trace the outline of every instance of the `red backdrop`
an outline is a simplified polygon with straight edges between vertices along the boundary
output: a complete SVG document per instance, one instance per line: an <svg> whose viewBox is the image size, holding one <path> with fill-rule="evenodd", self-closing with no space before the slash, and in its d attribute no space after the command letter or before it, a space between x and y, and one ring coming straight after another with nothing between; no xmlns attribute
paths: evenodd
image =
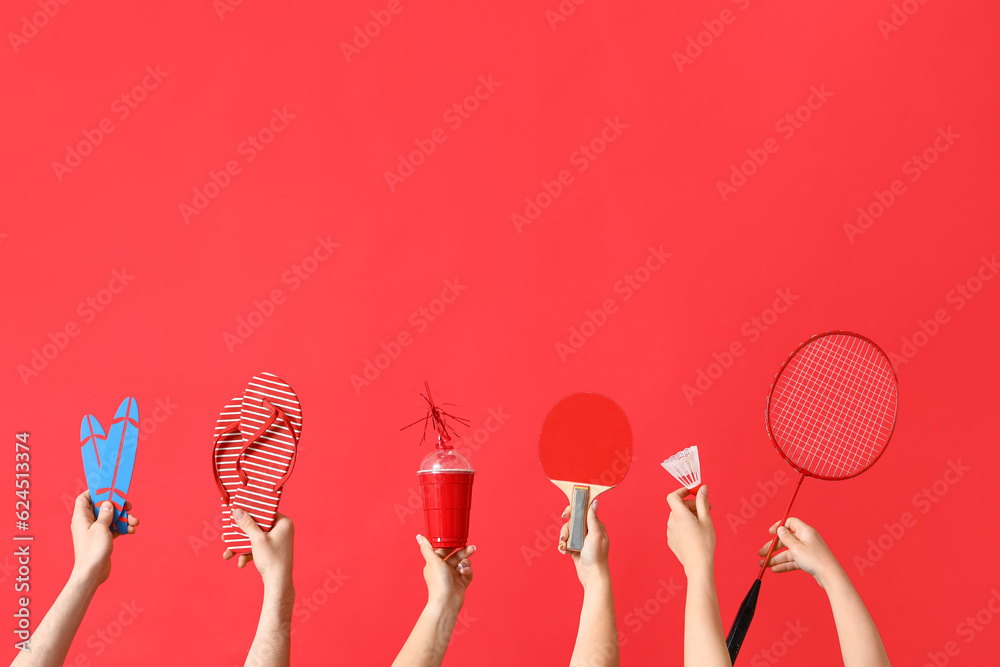
<svg viewBox="0 0 1000 667"><path fill-rule="evenodd" d="M527 2L438 6L405 0L286 6L231 0L99 6L59 0L11 0L2 9L4 205L0 249L6 308L2 322L3 438L28 430L32 449L32 609L37 623L72 567L68 500L83 488L77 429L87 411L108 420L125 394L137 396L145 430L130 494L142 530L115 543L113 576L94 600L70 653L71 664L240 664L251 642L262 590L258 575L223 562L209 458L217 413L257 370L274 371L296 388L305 414L300 461L280 506L297 523L293 657L297 664L389 664L426 598L415 534L424 528L414 501L419 433L398 428L422 415L422 380L472 422L465 445L477 470L472 523L476 576L447 659L455 665L558 664L569 661L582 594L569 560L556 552L552 539L565 499L543 476L535 453L546 409L569 392L592 389L616 398L633 422L636 458L624 484L604 497L624 664L681 664L684 574L665 544L666 494L674 486L658 462L687 445L698 443L715 508L718 588L726 626L756 573L756 550L791 495L788 471L767 440L763 423L764 394L782 359L810 334L833 328L858 329L893 353L900 381L901 414L889 451L867 475L840 483L806 482L794 512L820 529L862 592L896 664L986 665L995 654L999 578L990 566L997 548L993 503L997 298L997 173L996 6L967 2L764 3L751 0L673 3ZM833 622L822 591L803 574L768 576L743 664L840 664ZM14 610L12 555L1 572L5 609Z"/></svg>

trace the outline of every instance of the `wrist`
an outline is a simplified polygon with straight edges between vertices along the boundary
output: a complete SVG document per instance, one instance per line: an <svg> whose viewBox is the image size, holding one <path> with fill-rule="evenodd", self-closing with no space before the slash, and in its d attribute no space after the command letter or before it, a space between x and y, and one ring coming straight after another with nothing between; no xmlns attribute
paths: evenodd
<svg viewBox="0 0 1000 667"><path fill-rule="evenodd" d="M580 579L585 592L591 590L607 588L611 588L611 579L608 567L606 565L597 568L583 576Z"/></svg>
<svg viewBox="0 0 1000 667"><path fill-rule="evenodd" d="M294 588L291 573L280 572L261 576L264 584L265 593L275 594L283 596L289 596L294 597Z"/></svg>
<svg viewBox="0 0 1000 667"><path fill-rule="evenodd" d="M689 579L714 578L714 556L710 556L695 559L690 565L685 565L684 569L686 577Z"/></svg>
<svg viewBox="0 0 1000 667"><path fill-rule="evenodd" d="M845 571L839 563L834 563L829 566L818 570L815 576L817 583L829 594L832 590L837 588L845 583L852 587L850 580Z"/></svg>
<svg viewBox="0 0 1000 667"><path fill-rule="evenodd" d="M103 581L98 572L92 570L80 569L74 567L67 581L66 587L76 589L92 596Z"/></svg>
<svg viewBox="0 0 1000 667"><path fill-rule="evenodd" d="M425 610L437 616L452 615L457 615L464 603L464 595L455 593L450 595L441 595L429 596L428 600L425 606Z"/></svg>

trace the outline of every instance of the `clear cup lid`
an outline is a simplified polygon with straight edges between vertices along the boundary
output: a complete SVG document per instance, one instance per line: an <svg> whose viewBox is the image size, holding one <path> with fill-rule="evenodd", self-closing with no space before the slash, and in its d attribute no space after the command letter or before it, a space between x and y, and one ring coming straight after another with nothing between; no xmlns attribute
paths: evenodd
<svg viewBox="0 0 1000 667"><path fill-rule="evenodd" d="M422 462L418 472L474 472L473 468L466 458L452 448L438 448L427 455Z"/></svg>

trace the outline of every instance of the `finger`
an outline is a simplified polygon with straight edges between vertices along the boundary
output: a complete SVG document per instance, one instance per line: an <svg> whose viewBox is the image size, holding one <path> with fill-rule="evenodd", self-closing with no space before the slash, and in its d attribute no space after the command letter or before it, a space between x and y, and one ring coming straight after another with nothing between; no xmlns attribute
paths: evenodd
<svg viewBox="0 0 1000 667"><path fill-rule="evenodd" d="M807 524L802 520L795 517L789 517L784 524L792 533L799 533L803 531L813 530L811 526Z"/></svg>
<svg viewBox="0 0 1000 667"><path fill-rule="evenodd" d="M774 539L766 541L759 550L758 555L762 557L766 555L771 548L771 545ZM786 548L786 547L779 538L774 548L775 552Z"/></svg>
<svg viewBox="0 0 1000 667"><path fill-rule="evenodd" d="M233 521L240 527L250 540L252 548L265 536L263 532L249 513L238 507L233 507L231 514Z"/></svg>
<svg viewBox="0 0 1000 667"><path fill-rule="evenodd" d="M464 559L459 562L457 567L459 574L471 580L472 576L472 572L471 563L468 559Z"/></svg>
<svg viewBox="0 0 1000 667"><path fill-rule="evenodd" d="M453 561L460 565L462 560L467 560L476 551L476 547L473 544L460 549L447 558L449 561Z"/></svg>
<svg viewBox="0 0 1000 667"><path fill-rule="evenodd" d="M773 572L778 573L789 572L799 570L800 568L794 561L793 562L785 563L775 566L772 569Z"/></svg>
<svg viewBox="0 0 1000 667"><path fill-rule="evenodd" d="M768 567L789 562L794 562L794 557L788 550L774 554L768 562ZM762 566L765 564L762 557L757 564Z"/></svg>
<svg viewBox="0 0 1000 667"><path fill-rule="evenodd" d="M101 505L99 513L94 525L99 525L105 530L109 530L110 528L113 517L113 506L111 501L104 501Z"/></svg>
<svg viewBox="0 0 1000 667"><path fill-rule="evenodd" d="M128 526L133 527L139 525L140 520L136 517L129 515L127 520Z"/></svg>
<svg viewBox="0 0 1000 667"><path fill-rule="evenodd" d="M559 537L559 550L564 553L566 552L566 545L568 541L570 525L568 522L561 527Z"/></svg>
<svg viewBox="0 0 1000 667"><path fill-rule="evenodd" d="M74 514L80 513L88 510L92 512L92 507L89 490L78 495L75 501Z"/></svg>
<svg viewBox="0 0 1000 667"><path fill-rule="evenodd" d="M708 489L707 485L703 485L698 491L696 498L697 508L697 515L700 521L706 525L712 525L712 521L710 513L710 507L708 501Z"/></svg>
<svg viewBox="0 0 1000 667"><path fill-rule="evenodd" d="M222 556L224 560L230 560L233 556L237 555L232 550L227 548L224 552Z"/></svg>
<svg viewBox="0 0 1000 667"><path fill-rule="evenodd" d="M241 569L245 568L247 564L251 562L253 558L252 554L240 554L238 561L238 568Z"/></svg>
<svg viewBox="0 0 1000 667"><path fill-rule="evenodd" d="M570 517L571 511L571 506L568 505L564 510L561 516L562 519L567 519Z"/></svg>
<svg viewBox="0 0 1000 667"><path fill-rule="evenodd" d="M681 509L685 509L683 498L687 493L687 489L683 487L667 495L667 501L672 511L680 511Z"/></svg>
<svg viewBox="0 0 1000 667"><path fill-rule="evenodd" d="M124 506L125 511L131 511L132 509L132 504L130 501L126 501L125 505Z"/></svg>

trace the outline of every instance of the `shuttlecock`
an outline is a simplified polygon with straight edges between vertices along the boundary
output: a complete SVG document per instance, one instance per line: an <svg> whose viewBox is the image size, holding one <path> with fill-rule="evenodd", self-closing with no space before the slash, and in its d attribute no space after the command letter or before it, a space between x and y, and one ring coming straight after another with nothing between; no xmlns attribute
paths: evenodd
<svg viewBox="0 0 1000 667"><path fill-rule="evenodd" d="M661 464L673 477L694 495L701 486L701 475L700 464L697 446L691 446L671 456Z"/></svg>

